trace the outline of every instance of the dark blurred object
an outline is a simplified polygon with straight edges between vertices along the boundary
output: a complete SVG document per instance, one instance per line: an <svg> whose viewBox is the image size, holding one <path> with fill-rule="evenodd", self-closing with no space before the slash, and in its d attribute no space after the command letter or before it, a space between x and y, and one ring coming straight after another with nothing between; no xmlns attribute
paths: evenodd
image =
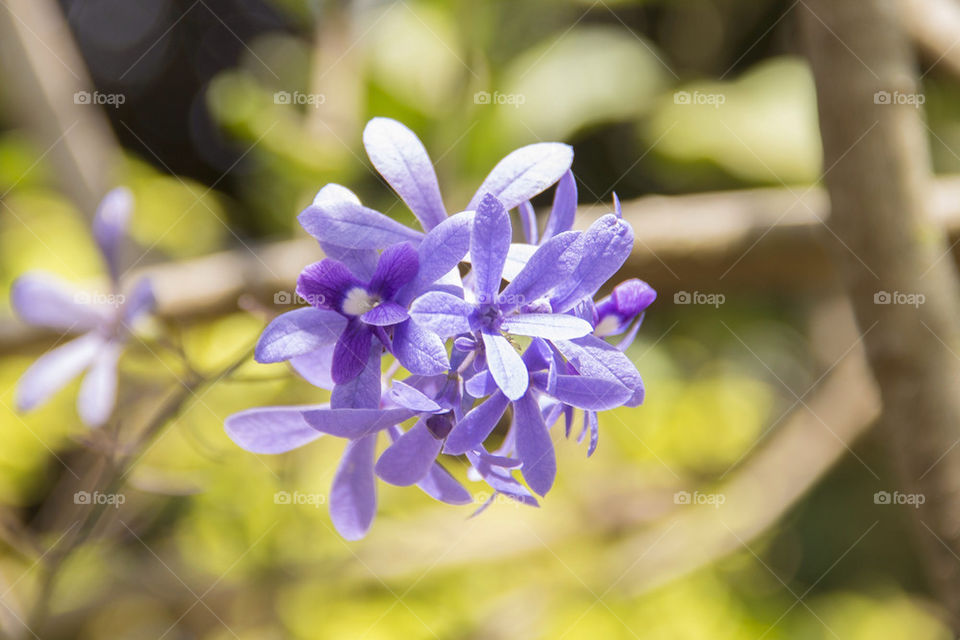
<svg viewBox="0 0 960 640"><path fill-rule="evenodd" d="M243 148L223 136L209 116L204 99L205 86L217 72L236 66L240 58L247 54L250 40L268 31L293 31L294 25L271 4L257 0L153 0L149 2L130 2L126 0L59 0L99 92L124 94L123 104L105 109L121 142L162 171L191 177L210 185L216 181L242 156Z"/></svg>

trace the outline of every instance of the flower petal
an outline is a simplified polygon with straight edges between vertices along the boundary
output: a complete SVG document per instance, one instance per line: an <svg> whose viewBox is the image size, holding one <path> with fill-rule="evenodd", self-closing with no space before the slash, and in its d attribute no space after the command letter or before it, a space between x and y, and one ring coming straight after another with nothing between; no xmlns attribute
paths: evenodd
<svg viewBox="0 0 960 640"><path fill-rule="evenodd" d="M436 291L426 293L412 302L410 309L410 316L419 326L442 337L447 337L471 331L468 316L474 311L474 306L459 298L448 293Z"/></svg>
<svg viewBox="0 0 960 640"><path fill-rule="evenodd" d="M524 478L532 489L540 495L545 495L553 485L557 471L554 447L536 399L532 393L527 393L521 399L514 403L515 417L515 433L517 453L523 464L521 471Z"/></svg>
<svg viewBox="0 0 960 640"><path fill-rule="evenodd" d="M425 421L421 419L382 453L375 467L376 474L385 481L398 486L407 486L417 483L426 476L441 450L442 441L434 436L427 427Z"/></svg>
<svg viewBox="0 0 960 640"><path fill-rule="evenodd" d="M104 339L96 333L88 333L44 354L33 363L18 381L16 403L19 411L26 411L40 405L88 367L104 345Z"/></svg>
<svg viewBox="0 0 960 640"><path fill-rule="evenodd" d="M498 391L467 413L454 427L446 439L444 450L447 454L458 455L478 448L494 429L507 408L509 401L503 393Z"/></svg>
<svg viewBox="0 0 960 640"><path fill-rule="evenodd" d="M418 482L417 486L427 494L437 500L452 505L462 505L472 503L472 496L440 463L435 462L430 468L426 476Z"/></svg>
<svg viewBox="0 0 960 640"><path fill-rule="evenodd" d="M592 335L572 340L557 340L552 342L560 352L576 369L582 375L610 380L622 384L632 391L633 395L625 405L632 407L642 404L644 396L644 386L639 373L626 355L603 340Z"/></svg>
<svg viewBox="0 0 960 640"><path fill-rule="evenodd" d="M535 245L539 244L538 237L538 231L536 213L532 205L529 201L523 201L518 207L522 227L525 239L528 244Z"/></svg>
<svg viewBox="0 0 960 640"><path fill-rule="evenodd" d="M252 408L229 416L224 423L226 433L239 447L251 452L261 454L279 454L298 448L322 436L322 432L310 426L304 418L304 412L327 408L327 405L306 405L304 406L281 406Z"/></svg>
<svg viewBox="0 0 960 640"><path fill-rule="evenodd" d="M380 344L373 343L370 347L365 365L358 376L347 382L336 384L331 394L330 404L332 408L376 408L380 406L382 385L381 380L381 365L382 349Z"/></svg>
<svg viewBox="0 0 960 640"><path fill-rule="evenodd" d="M559 289L551 301L554 310L560 312L568 310L585 297L591 297L623 264L631 252L633 245L633 231L629 224L613 214L607 214L596 221L581 236L577 243L568 250L582 257L570 276Z"/></svg>
<svg viewBox="0 0 960 640"><path fill-rule="evenodd" d="M109 418L113 411L116 402L117 386L117 367L120 354L122 349L120 344L113 342L107 342L99 351L82 381L77 400L77 408L82 421L89 427L98 427L103 425Z"/></svg>
<svg viewBox="0 0 960 640"><path fill-rule="evenodd" d="M425 230L429 230L446 219L446 210L443 203L435 171L425 148L415 134L403 124L389 118L377 117L369 122L363 132L364 145L373 165L403 200L422 224Z"/></svg>
<svg viewBox="0 0 960 640"><path fill-rule="evenodd" d="M523 147L512 152L498 163L484 181L466 209L475 210L484 196L489 193L499 198L507 211L516 207L522 202L531 199L556 182L570 168L573 158L573 150L570 146L560 143L538 143Z"/></svg>
<svg viewBox="0 0 960 640"><path fill-rule="evenodd" d="M321 347L335 343L345 328L347 323L343 316L333 311L305 307L281 314L272 320L265 329L255 348L255 360L261 363L272 363L284 361L315 351Z"/></svg>
<svg viewBox="0 0 960 640"><path fill-rule="evenodd" d="M348 291L361 285L344 264L334 259L327 258L304 268L298 278L296 293L312 306L321 309L331 310L339 312L344 298Z"/></svg>
<svg viewBox="0 0 960 640"><path fill-rule="evenodd" d="M319 241L351 249L383 249L391 245L407 241L418 243L423 235L374 210L346 200L335 200L311 205L298 216L298 220L305 230Z"/></svg>
<svg viewBox="0 0 960 640"><path fill-rule="evenodd" d="M586 320L563 314L537 313L530 313L510 316L503 321L502 329L508 333L552 339L570 339L577 338L590 334L593 328Z"/></svg>
<svg viewBox="0 0 960 640"><path fill-rule="evenodd" d="M557 184L552 209L544 233L545 240L572 228L575 217L578 201L576 181L571 171L567 170Z"/></svg>
<svg viewBox="0 0 960 640"><path fill-rule="evenodd" d="M345 450L332 485L330 500L330 515L336 529L346 540L357 540L363 538L369 530L376 512L376 485L373 468L376 439L376 435L371 435L349 443Z"/></svg>
<svg viewBox="0 0 960 640"><path fill-rule="evenodd" d="M510 246L512 231L509 216L502 203L494 196L487 194L480 202L475 217L471 236L470 251L475 281L475 290L481 302L493 302L500 289L500 282Z"/></svg>
<svg viewBox="0 0 960 640"><path fill-rule="evenodd" d="M386 409L364 408L343 408L339 409L323 408L303 411L303 417L307 424L319 432L342 438L355 439L367 436L400 423L414 416L417 413L405 408Z"/></svg>
<svg viewBox="0 0 960 640"><path fill-rule="evenodd" d="M372 249L353 249L321 241L320 245L326 255L343 263L348 266L352 273L362 280L369 280L372 276L376 267L378 256L376 251ZM361 203L359 199L350 189L334 183L329 183L319 190L313 201L314 205L319 206L330 202L345 201L359 206Z"/></svg>
<svg viewBox="0 0 960 640"><path fill-rule="evenodd" d="M87 294L74 290L67 284L52 276L38 273L29 273L16 279L11 288L11 304L19 316L26 322L33 325L68 331L88 331L100 325L106 319L106 315L102 309L85 303Z"/></svg>
<svg viewBox="0 0 960 640"><path fill-rule="evenodd" d="M420 294L455 268L463 260L469 249L472 223L474 216L473 212L462 212L446 219L431 230L425 237L418 247L419 271L416 278L402 293L405 298L398 301L404 302Z"/></svg>
<svg viewBox="0 0 960 640"><path fill-rule="evenodd" d="M467 453L467 457L478 473L496 492L507 496L519 502L532 506L538 506L538 502L528 490L511 475L509 471L491 464L480 455L472 451Z"/></svg>
<svg viewBox="0 0 960 640"><path fill-rule="evenodd" d="M623 405L632 397L633 392L622 384L613 380L577 375L556 375L551 383L547 383L548 375L543 373L536 373L533 380L539 388L544 389L547 393L563 403L582 409L595 411L612 409Z"/></svg>
<svg viewBox="0 0 960 640"><path fill-rule="evenodd" d="M480 332L484 345L488 368L498 386L509 399L516 400L523 396L528 387L529 375L521 357L507 339L499 335L485 332Z"/></svg>
<svg viewBox="0 0 960 640"><path fill-rule="evenodd" d="M134 324L140 317L154 309L156 305L155 293L153 288L152 281L148 278L140 278L134 284L126 295L124 303L124 319L127 324Z"/></svg>
<svg viewBox="0 0 960 640"><path fill-rule="evenodd" d="M334 349L331 373L332 380L338 385L354 379L363 371L369 357L372 342L373 334L369 327L358 321L353 321L348 323L345 329L339 338Z"/></svg>
<svg viewBox="0 0 960 640"><path fill-rule="evenodd" d="M120 271L120 255L129 220L133 209L134 201L132 192L124 187L119 187L108 192L98 206L92 225L93 236L103 255L112 278L116 281L119 277Z"/></svg>
<svg viewBox="0 0 960 640"><path fill-rule="evenodd" d="M408 319L409 315L406 308L390 300L381 303L360 317L363 322L370 325L386 327L401 323Z"/></svg>
<svg viewBox="0 0 960 640"><path fill-rule="evenodd" d="M519 306L531 303L546 294L570 276L577 264L578 256L567 249L581 236L579 232L568 231L551 238L536 250L520 271L500 293L501 310L505 313Z"/></svg>
<svg viewBox="0 0 960 640"><path fill-rule="evenodd" d="M430 413L442 410L440 405L416 388L403 382L398 380L393 380L389 395L390 399L400 406L418 412L426 412Z"/></svg>
<svg viewBox="0 0 960 640"><path fill-rule="evenodd" d="M334 345L330 344L313 351L290 359L290 365L305 379L311 384L323 389L332 390L334 385L331 375Z"/></svg>
<svg viewBox="0 0 960 640"><path fill-rule="evenodd" d="M409 243L402 243L386 248L379 257L376 270L370 282L369 291L378 294L384 299L391 299L398 290L412 280L417 274L419 268L418 251Z"/></svg>
<svg viewBox="0 0 960 640"><path fill-rule="evenodd" d="M398 324L394 329L393 340L393 353L403 367L412 373L422 375L436 375L446 372L451 366L443 341L436 333L422 329L414 319Z"/></svg>

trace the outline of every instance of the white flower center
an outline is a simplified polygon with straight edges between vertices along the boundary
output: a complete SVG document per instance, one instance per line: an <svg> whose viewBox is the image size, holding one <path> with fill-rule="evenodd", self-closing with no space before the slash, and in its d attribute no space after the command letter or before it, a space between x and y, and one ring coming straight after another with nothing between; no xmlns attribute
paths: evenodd
<svg viewBox="0 0 960 640"><path fill-rule="evenodd" d="M597 336L603 337L611 334L619 328L620 320L615 314L608 315L599 322L595 328L593 333Z"/></svg>
<svg viewBox="0 0 960 640"><path fill-rule="evenodd" d="M376 307L380 302L379 297L370 294L363 287L354 287L345 295L342 305L343 312L349 315L359 316Z"/></svg>

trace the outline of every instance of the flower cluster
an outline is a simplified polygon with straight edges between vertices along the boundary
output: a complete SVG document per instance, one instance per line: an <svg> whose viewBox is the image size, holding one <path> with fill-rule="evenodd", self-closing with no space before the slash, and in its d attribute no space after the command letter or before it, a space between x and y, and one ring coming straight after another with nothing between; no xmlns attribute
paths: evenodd
<svg viewBox="0 0 960 640"><path fill-rule="evenodd" d="M94 294L77 290L53 276L41 273L27 273L13 283L11 295L12 306L19 316L29 324L68 333L83 332L81 336L49 351L32 364L19 381L16 399L18 410L26 411L39 406L72 380L85 372L78 396L77 406L80 417L87 426L99 427L111 417L116 402L118 361L124 346L131 334L131 327L154 308L153 286L147 278L137 279L128 289L124 289L121 275L121 253L133 204L133 196L129 190L121 187L110 191L101 202L93 221L93 235L109 273L110 292Z"/></svg>
<svg viewBox="0 0 960 640"><path fill-rule="evenodd" d="M633 246L633 230L621 217L619 204L584 231L572 231L577 199L570 146L557 143L535 143L512 152L494 167L463 212L447 215L431 160L415 134L397 121L377 117L366 126L363 141L372 163L419 220L424 231L413 230L362 204L349 189L327 184L298 219L317 240L328 257L303 269L296 290L311 305L277 316L264 331L255 353L258 362L288 362L309 382L332 391L329 404L251 409L228 417L225 430L238 445L255 453L282 453L328 434L348 440L328 501L334 526L349 540L365 536L376 512L376 478L400 486L416 485L432 497L451 504L469 504L472 495L439 463L440 454L465 455L471 466L471 478L485 481L493 492L533 506L554 485L557 464L550 430L562 417L569 437L576 408L583 414L582 440L589 432L588 454L598 445L598 411L642 404L645 391L639 373L624 354L656 294L645 282L634 279L619 284L607 298L594 303L595 294L622 266ZM530 199L556 184L550 217L541 235ZM517 211L526 242L514 242L510 211ZM490 438L506 414L510 422L494 448ZM385 433L389 445L377 456L379 434ZM382 374L384 355L394 361ZM606 338L623 335L615 345Z"/></svg>

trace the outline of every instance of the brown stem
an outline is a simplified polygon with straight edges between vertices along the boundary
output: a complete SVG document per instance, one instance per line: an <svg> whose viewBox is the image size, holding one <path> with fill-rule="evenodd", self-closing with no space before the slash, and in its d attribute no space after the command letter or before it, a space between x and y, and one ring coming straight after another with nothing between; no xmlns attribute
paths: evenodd
<svg viewBox="0 0 960 640"><path fill-rule="evenodd" d="M917 509L906 510L915 514L916 541L936 593L960 632L960 459L960 390L957 385L960 378L960 289L943 233L932 221L929 208L931 177L925 127L914 97L919 91L912 55L902 30L896 3L890 0L810 0L802 10L805 44L815 78L831 214L824 235L832 245L864 339L870 366L879 386L883 404L881 427L899 477L899 492L924 494L926 502ZM914 295L915 306L888 299L896 293Z"/></svg>

